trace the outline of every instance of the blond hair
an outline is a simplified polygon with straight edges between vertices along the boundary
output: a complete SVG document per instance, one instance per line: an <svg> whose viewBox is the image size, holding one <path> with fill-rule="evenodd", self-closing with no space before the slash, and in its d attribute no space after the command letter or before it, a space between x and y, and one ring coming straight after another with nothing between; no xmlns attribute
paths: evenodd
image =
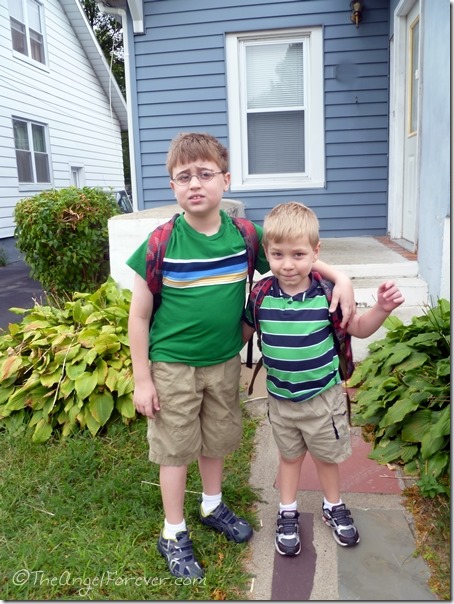
<svg viewBox="0 0 454 604"><path fill-rule="evenodd" d="M263 228L263 245L267 248L271 241L278 243L288 240L295 241L303 236L307 237L312 248L315 248L319 242L319 222L315 213L309 208L299 202L291 201L289 202L280 204L274 207L272 211L265 217Z"/></svg>
<svg viewBox="0 0 454 604"><path fill-rule="evenodd" d="M189 132L191 133L181 133L174 138L169 148L167 156L166 166L172 178L174 166L191 163L197 161L208 161L216 163L222 172L228 172L228 150L213 136L207 133Z"/></svg>

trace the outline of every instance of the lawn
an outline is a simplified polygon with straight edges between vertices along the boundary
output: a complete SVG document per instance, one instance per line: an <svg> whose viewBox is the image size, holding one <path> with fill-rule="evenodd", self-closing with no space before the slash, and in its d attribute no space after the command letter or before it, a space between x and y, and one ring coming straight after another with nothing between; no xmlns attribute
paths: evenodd
<svg viewBox="0 0 454 604"><path fill-rule="evenodd" d="M63 440L55 439L44 445L32 444L29 438L0 433L0 490L2 494L0 505L0 600L244 600L249 578L244 568L249 546L230 542L223 536L201 525L198 519L198 502L201 486L196 464L189 467L186 501L186 518L198 557L205 569L205 579L197 581L177 579L171 576L164 560L157 552L156 543L163 520L162 506L158 482L158 467L147 460L146 421L141 418L128 427L120 423L111 425L105 433L96 437L82 433ZM257 421L245 414L243 443L241 449L227 459L223 492L224 500L257 527L253 507L258 498L248 484L253 442Z"/></svg>

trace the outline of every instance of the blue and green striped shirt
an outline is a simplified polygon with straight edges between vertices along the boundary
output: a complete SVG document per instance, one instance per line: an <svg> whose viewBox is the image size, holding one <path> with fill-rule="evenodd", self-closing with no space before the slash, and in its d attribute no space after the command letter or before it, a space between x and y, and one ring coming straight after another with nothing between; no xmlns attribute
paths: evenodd
<svg viewBox="0 0 454 604"><path fill-rule="evenodd" d="M291 297L280 290L277 279L274 278L272 287L264 298L258 311L258 319L261 332L263 361L267 371L267 389L274 398L299 402L309 399L341 382L338 371L339 361L335 349L328 309L328 301L319 283L313 278L308 290ZM249 325L253 326L252 310L248 304L244 318Z"/></svg>

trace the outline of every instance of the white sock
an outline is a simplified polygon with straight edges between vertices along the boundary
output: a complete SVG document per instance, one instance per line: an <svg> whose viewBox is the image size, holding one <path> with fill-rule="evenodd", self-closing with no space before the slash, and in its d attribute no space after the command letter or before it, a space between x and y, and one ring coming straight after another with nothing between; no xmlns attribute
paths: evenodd
<svg viewBox="0 0 454 604"><path fill-rule="evenodd" d="M179 524L170 524L165 518L164 523L164 527L162 535L165 539L176 539L176 534L183 531L187 530L185 519Z"/></svg>
<svg viewBox="0 0 454 604"><path fill-rule="evenodd" d="M297 509L297 503L296 499L293 503L289 504L285 504L279 503L279 512L288 511L296 511Z"/></svg>
<svg viewBox="0 0 454 604"><path fill-rule="evenodd" d="M343 503L341 499L340 498L339 502L335 503L328 502L326 498L324 498L323 505L324 508L326 509L333 510L331 509L335 506L341 505Z"/></svg>
<svg viewBox="0 0 454 604"><path fill-rule="evenodd" d="M201 507L203 515L206 516L212 512L218 507L222 500L222 492L216 495L207 495L204 493L202 493L202 500Z"/></svg>

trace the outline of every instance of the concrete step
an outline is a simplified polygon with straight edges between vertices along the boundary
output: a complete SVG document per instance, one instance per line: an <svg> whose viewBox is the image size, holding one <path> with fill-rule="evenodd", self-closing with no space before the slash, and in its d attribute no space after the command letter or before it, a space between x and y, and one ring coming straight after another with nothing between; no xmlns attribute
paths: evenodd
<svg viewBox="0 0 454 604"><path fill-rule="evenodd" d="M418 276L411 277L397 276L387 274L379 277L375 276L372 278L359 278L352 275L352 282L355 292L355 297L358 307L370 307L374 305L376 300L378 286L383 282L387 280L393 280L401 291L405 299L405 307L414 307L427 305L428 299L428 287L426 282Z"/></svg>

